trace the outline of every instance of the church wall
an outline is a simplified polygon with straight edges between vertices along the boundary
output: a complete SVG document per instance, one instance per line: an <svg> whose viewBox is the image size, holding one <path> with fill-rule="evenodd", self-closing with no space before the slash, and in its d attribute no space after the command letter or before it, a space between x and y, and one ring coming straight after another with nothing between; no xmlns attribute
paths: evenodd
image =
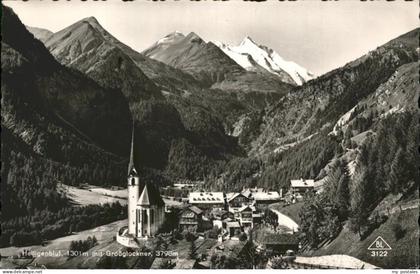
<svg viewBox="0 0 420 274"><path fill-rule="evenodd" d="M138 177L129 177L128 180L128 233L134 235L136 232L136 204L139 197L139 181ZM133 181L131 180L134 180L134 184L133 186Z"/></svg>

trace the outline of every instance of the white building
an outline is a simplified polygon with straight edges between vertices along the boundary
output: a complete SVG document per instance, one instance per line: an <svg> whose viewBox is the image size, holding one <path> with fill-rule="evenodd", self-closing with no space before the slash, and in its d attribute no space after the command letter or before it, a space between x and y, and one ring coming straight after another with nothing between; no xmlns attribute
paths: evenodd
<svg viewBox="0 0 420 274"><path fill-rule="evenodd" d="M304 180L305 179L300 179L298 180L291 180L291 190L292 194L303 194L307 191L309 190L313 191L314 189L314 180L310 179Z"/></svg>
<svg viewBox="0 0 420 274"><path fill-rule="evenodd" d="M188 200L189 204L197 206L198 208L205 209L217 207L222 208L225 206L225 196L223 192L191 192L190 191Z"/></svg>
<svg viewBox="0 0 420 274"><path fill-rule="evenodd" d="M262 188L249 188L242 191L242 194L247 197L251 199L255 202L256 205L261 205L275 203L281 200L280 192L276 191L272 191L266 190Z"/></svg>
<svg viewBox="0 0 420 274"><path fill-rule="evenodd" d="M242 227L246 229L247 228L252 228L253 226L253 213L256 212L256 208L253 206L249 205L245 205L239 208L231 208L230 211L234 214L234 218L239 221Z"/></svg>
<svg viewBox="0 0 420 274"><path fill-rule="evenodd" d="M165 204L160 195L158 187L152 184L145 183L139 181L136 152L134 145L134 132L133 134L131 144L130 160L128 170L128 235L137 238L150 237L156 235L163 223L165 218Z"/></svg>

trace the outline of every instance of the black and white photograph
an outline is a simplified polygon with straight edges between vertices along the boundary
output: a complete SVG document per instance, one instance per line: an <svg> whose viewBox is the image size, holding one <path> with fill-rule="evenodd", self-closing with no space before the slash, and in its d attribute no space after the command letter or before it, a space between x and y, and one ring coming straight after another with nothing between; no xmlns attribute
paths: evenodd
<svg viewBox="0 0 420 274"><path fill-rule="evenodd" d="M4 273L38 273L63 270L112 269L124 272L128 269L284 270L389 270L405 270L416 274L419 267L419 175L420 160L419 69L419 1L364 1L278 0L256 1L229 0L103 1L1 0L1 189L0 270Z"/></svg>

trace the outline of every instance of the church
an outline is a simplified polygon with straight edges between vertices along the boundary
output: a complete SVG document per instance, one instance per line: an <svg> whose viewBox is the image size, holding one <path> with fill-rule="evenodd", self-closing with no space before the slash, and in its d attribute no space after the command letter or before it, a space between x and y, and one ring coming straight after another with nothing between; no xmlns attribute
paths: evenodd
<svg viewBox="0 0 420 274"><path fill-rule="evenodd" d="M130 156L127 179L128 183L128 234L135 238L146 238L155 236L165 220L165 205L160 195L158 186L148 183L140 182L139 171L138 151L135 147L134 134L134 127L133 129Z"/></svg>

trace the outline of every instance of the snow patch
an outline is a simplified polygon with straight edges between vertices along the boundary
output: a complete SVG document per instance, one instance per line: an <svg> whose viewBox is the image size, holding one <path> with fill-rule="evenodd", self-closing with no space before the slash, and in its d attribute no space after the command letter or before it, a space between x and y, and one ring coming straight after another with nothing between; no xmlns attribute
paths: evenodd
<svg viewBox="0 0 420 274"><path fill-rule="evenodd" d="M239 46L233 46L218 42L213 43L220 48L226 54L246 70L253 71L260 67L273 74L278 75L282 72L287 73L297 85L301 85L315 77L315 75L294 62L284 60L277 52L267 47L258 45L248 36L243 39Z"/></svg>

